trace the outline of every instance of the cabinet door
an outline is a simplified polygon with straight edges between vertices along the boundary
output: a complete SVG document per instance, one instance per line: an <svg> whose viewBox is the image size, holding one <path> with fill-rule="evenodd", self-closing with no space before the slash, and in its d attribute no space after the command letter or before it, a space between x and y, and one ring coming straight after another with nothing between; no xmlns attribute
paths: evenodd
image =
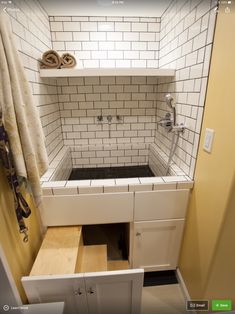
<svg viewBox="0 0 235 314"><path fill-rule="evenodd" d="M133 263L133 267L139 267L143 268L147 271L153 271L174 269L177 267L178 259L182 236L184 223L184 219L175 219L173 220L160 220L144 222L140 222L134 223Z"/></svg>
<svg viewBox="0 0 235 314"><path fill-rule="evenodd" d="M94 273L85 273L84 275L87 294L89 314L121 314L139 314L141 309L141 301L143 282L143 277L144 273L143 269L131 269L133 270L114 271Z"/></svg>
<svg viewBox="0 0 235 314"><path fill-rule="evenodd" d="M84 281L83 274L75 274L77 275L45 276L39 276L23 277L22 281L29 303L59 302L61 301L65 302L65 307L64 314L83 314L88 313L87 300Z"/></svg>

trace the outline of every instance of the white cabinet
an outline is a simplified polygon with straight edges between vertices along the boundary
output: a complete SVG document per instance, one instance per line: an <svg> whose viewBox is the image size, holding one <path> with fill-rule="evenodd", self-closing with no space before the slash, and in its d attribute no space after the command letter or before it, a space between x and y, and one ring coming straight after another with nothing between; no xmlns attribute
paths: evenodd
<svg viewBox="0 0 235 314"><path fill-rule="evenodd" d="M133 243L133 267L139 267L143 268L147 271L169 270L177 268L178 258L182 236L184 223L184 219L172 219L170 220L156 220L152 221L138 222L134 223L134 227L133 234L134 238Z"/></svg>
<svg viewBox="0 0 235 314"><path fill-rule="evenodd" d="M52 302L65 301L65 314L107 314L111 313L116 314L136 314L140 313L143 281L143 269L131 269L133 270L128 270L104 272L89 273L55 276L31 276L22 278L22 282L27 296L30 303Z"/></svg>
<svg viewBox="0 0 235 314"><path fill-rule="evenodd" d="M182 190L174 190L142 192L136 192L135 194L134 221L132 229L131 227L133 242L131 243L132 255L132 266L144 268L147 271L155 271L176 269L178 263L178 259L181 243L186 212L188 203L189 193L189 189L184 189Z"/></svg>

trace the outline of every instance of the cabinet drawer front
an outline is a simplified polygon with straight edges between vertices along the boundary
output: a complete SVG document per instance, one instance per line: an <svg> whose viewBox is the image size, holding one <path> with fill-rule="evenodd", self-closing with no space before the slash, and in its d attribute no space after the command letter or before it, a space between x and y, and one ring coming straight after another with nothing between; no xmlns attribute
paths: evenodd
<svg viewBox="0 0 235 314"><path fill-rule="evenodd" d="M186 213L187 206L188 204L189 190L170 190L168 191L161 191L139 192L135 192L135 199L134 220L137 221L149 220L164 219L171 219L184 218Z"/></svg>
<svg viewBox="0 0 235 314"><path fill-rule="evenodd" d="M133 221L133 193L111 193L109 194L99 194L79 195L57 196L45 196L43 199L43 207L42 211L43 215L43 223L47 226L72 225L97 224L104 223L128 222Z"/></svg>

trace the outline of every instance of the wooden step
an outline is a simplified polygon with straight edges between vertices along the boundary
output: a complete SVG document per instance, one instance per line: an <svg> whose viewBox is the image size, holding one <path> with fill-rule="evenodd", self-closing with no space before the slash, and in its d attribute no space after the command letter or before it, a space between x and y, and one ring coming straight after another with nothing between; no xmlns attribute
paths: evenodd
<svg viewBox="0 0 235 314"><path fill-rule="evenodd" d="M131 268L129 266L129 262L126 260L112 260L114 261L109 261L107 262L108 270L108 271L117 270L123 270Z"/></svg>
<svg viewBox="0 0 235 314"><path fill-rule="evenodd" d="M49 227L46 233L40 249L37 256L30 274L30 276L47 275L70 274L75 273L77 261L77 257L80 255L80 251L82 246L82 226L70 226L68 227Z"/></svg>
<svg viewBox="0 0 235 314"><path fill-rule="evenodd" d="M80 257L78 257L78 261L77 265L76 272L90 272L107 271L107 245L90 245L86 246L82 246L82 253Z"/></svg>

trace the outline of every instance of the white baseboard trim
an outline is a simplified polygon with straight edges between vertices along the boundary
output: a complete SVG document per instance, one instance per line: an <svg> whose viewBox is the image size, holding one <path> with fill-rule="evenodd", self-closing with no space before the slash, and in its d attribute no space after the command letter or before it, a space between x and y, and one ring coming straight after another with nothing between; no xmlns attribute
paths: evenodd
<svg viewBox="0 0 235 314"><path fill-rule="evenodd" d="M176 276L180 286L184 295L185 300L187 301L191 301L191 298L185 283L181 273L178 267L176 270Z"/></svg>
<svg viewBox="0 0 235 314"><path fill-rule="evenodd" d="M185 303L187 301L191 301L191 298L186 285L182 275L178 267L176 270L176 276L178 281L183 294L185 299ZM197 314L196 311L190 311L189 313L193 314Z"/></svg>

